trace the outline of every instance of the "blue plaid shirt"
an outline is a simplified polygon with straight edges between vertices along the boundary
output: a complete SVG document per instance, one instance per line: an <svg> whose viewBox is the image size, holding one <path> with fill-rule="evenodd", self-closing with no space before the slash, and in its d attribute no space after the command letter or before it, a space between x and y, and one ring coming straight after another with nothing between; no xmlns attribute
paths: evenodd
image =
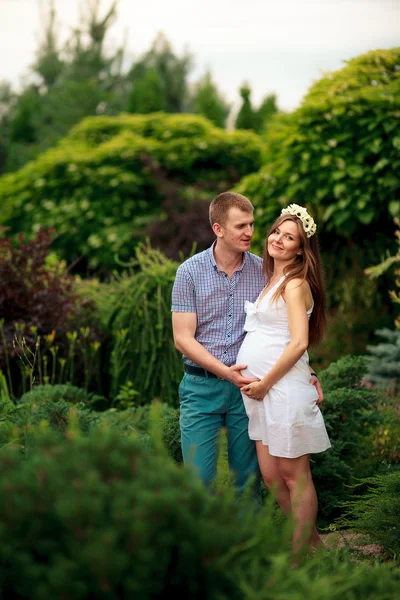
<svg viewBox="0 0 400 600"><path fill-rule="evenodd" d="M246 300L254 302L266 283L265 277L262 273L262 258L245 251L243 263L233 274L230 280L226 273L218 268L213 253L214 243L210 248L189 258L178 267L172 293L172 312L188 312L197 314L197 326L195 334L195 339L216 358L228 366L235 364L237 355L245 334L243 328L245 320L244 304ZM183 355L185 363L195 365L189 358Z"/></svg>

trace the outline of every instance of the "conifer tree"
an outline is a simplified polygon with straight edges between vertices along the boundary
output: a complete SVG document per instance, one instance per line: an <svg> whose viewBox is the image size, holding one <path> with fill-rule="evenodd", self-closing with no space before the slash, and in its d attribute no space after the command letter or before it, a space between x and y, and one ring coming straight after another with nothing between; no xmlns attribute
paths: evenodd
<svg viewBox="0 0 400 600"><path fill-rule="evenodd" d="M207 71L197 84L195 87L193 97L193 109L195 113L200 114L206 117L219 127L224 127L228 115L230 110L230 106L225 100L214 82L210 71Z"/></svg>
<svg viewBox="0 0 400 600"><path fill-rule="evenodd" d="M268 128L268 124L271 118L274 114L278 112L277 99L275 94L270 94L265 97L262 102L260 106L256 112L257 119L256 132L261 133Z"/></svg>
<svg viewBox="0 0 400 600"><path fill-rule="evenodd" d="M251 89L248 83L246 82L240 87L240 95L242 99L242 105L237 116L235 123L235 127L238 129L251 129L255 130L256 126L257 120L254 110L252 106L250 97L251 95Z"/></svg>
<svg viewBox="0 0 400 600"><path fill-rule="evenodd" d="M135 113L145 114L158 111L165 111L167 106L166 92L164 83L161 78L158 72L154 67L150 69L145 70L141 76L138 74L131 89L128 100L128 112Z"/></svg>
<svg viewBox="0 0 400 600"><path fill-rule="evenodd" d="M185 51L181 57L175 54L171 45L164 34L160 32L155 39L151 47L132 67L128 75L128 80L131 81L132 90L129 96L131 100L135 93L135 88L139 82L146 81L146 74L149 71L156 72L162 85L158 89L158 94L162 88L165 93L165 108L166 112L174 113L185 112L188 104L188 87L187 78L192 66L192 58L189 52ZM153 81L152 86L155 82L153 75ZM148 78L147 85L149 86Z"/></svg>

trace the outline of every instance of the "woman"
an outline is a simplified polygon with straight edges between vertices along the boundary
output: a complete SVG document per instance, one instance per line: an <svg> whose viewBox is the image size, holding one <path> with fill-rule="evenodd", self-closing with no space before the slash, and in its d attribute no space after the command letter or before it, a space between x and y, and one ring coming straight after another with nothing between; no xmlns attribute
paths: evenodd
<svg viewBox="0 0 400 600"><path fill-rule="evenodd" d="M244 327L247 333L238 355L237 364L247 364L242 375L256 377L260 380L244 386L241 390L249 421L249 436L256 441L257 452L261 473L267 487L275 489L278 502L285 513L294 516L294 528L292 548L295 555L306 547L309 551L323 544L316 529L316 521L318 504L310 468L310 454L321 452L331 447L319 406L316 388L310 384L310 372L307 348L321 340L326 327L326 311L322 269L314 221L305 208L293 204L282 211L268 233L264 250L263 263L268 283L255 303L245 302L246 320Z"/></svg>

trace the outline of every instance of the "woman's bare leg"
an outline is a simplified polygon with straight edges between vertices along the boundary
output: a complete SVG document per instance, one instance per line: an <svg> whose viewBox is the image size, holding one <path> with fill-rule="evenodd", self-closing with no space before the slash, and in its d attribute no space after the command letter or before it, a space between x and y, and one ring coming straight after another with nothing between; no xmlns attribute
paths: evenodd
<svg viewBox="0 0 400 600"><path fill-rule="evenodd" d="M279 461L280 459L269 454L269 448L260 441L256 441L257 455L261 474L265 484L269 490L273 489L278 503L285 515L290 515L292 511L290 491L279 469ZM311 535L310 544L312 548L320 547L323 543L314 524Z"/></svg>
<svg viewBox="0 0 400 600"><path fill-rule="evenodd" d="M286 484L279 470L277 457L271 456L269 453L269 448L260 441L256 441L256 446L259 466L262 477L267 489L272 490L280 507L286 515L289 515L291 511L291 502L289 489Z"/></svg>
<svg viewBox="0 0 400 600"><path fill-rule="evenodd" d="M316 493L311 474L309 455L305 455L294 459L284 458L278 458L278 468L283 479L289 490L291 502L291 508L295 523L295 527L293 537L293 550L294 554L300 553L305 547L314 548L321 546L323 543L318 534L316 527L316 520L318 508L318 502Z"/></svg>

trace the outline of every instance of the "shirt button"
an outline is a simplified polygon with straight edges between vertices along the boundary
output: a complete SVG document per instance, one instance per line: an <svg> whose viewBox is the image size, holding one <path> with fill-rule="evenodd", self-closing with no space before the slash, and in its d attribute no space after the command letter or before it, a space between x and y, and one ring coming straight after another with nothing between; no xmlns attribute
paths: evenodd
<svg viewBox="0 0 400 600"><path fill-rule="evenodd" d="M233 315L229 314L228 317L231 317Z"/></svg>
<svg viewBox="0 0 400 600"><path fill-rule="evenodd" d="M224 354L227 354L227 351L224 351Z"/></svg>

